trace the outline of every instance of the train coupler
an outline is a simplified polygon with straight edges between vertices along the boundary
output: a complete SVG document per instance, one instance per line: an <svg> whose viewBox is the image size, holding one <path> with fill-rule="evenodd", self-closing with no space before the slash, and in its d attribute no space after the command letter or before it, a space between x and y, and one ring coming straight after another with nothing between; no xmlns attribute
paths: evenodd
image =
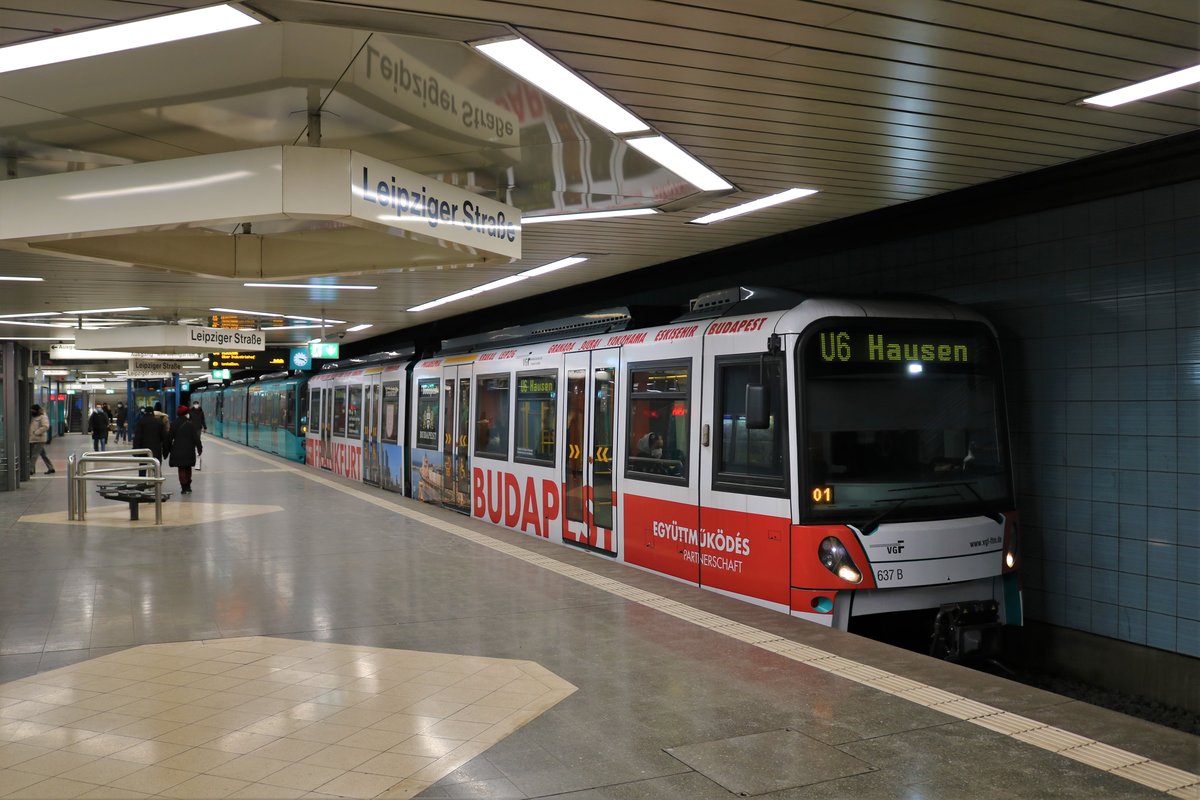
<svg viewBox="0 0 1200 800"><path fill-rule="evenodd" d="M999 605L993 600L981 600L942 605L936 615L931 640L930 655L952 661L975 659L995 660L1000 651L1002 626L999 620Z"/></svg>

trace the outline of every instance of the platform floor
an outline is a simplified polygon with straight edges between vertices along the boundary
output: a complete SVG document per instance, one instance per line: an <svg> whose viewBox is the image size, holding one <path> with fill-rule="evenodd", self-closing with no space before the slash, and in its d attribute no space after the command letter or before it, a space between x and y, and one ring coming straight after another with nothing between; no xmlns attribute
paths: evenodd
<svg viewBox="0 0 1200 800"><path fill-rule="evenodd" d="M508 532L211 438L192 495L168 501L163 527L128 521L128 506L95 499L85 524L66 523L65 454L91 441L73 434L50 445L58 470L0 496L0 797L171 797L674 798L871 799L1200 798L1200 739L1107 710L793 619L568 548Z"/></svg>

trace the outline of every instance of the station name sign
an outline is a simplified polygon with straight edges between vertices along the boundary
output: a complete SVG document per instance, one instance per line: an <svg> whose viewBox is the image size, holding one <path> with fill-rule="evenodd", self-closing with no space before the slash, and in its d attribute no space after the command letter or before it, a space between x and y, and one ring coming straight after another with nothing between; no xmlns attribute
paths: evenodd
<svg viewBox="0 0 1200 800"><path fill-rule="evenodd" d="M263 351L266 347L265 336L260 332L201 327L187 327L189 342L197 347L211 351L233 349L242 350Z"/></svg>
<svg viewBox="0 0 1200 800"><path fill-rule="evenodd" d="M235 350L244 351L262 351L266 349L266 340L263 332L181 325L151 325L92 330L80 330L76 332L75 345L81 349L156 354L211 352Z"/></svg>

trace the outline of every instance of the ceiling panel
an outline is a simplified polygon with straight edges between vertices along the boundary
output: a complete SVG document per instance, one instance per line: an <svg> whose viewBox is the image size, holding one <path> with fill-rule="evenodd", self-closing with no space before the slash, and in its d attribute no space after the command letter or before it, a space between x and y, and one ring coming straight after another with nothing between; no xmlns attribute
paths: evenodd
<svg viewBox="0 0 1200 800"><path fill-rule="evenodd" d="M517 30L682 145L738 188L726 197L686 191L676 209L652 217L526 226L523 257L512 265L413 271L403 267L339 280L378 284L377 292L314 292L243 288L241 282L166 272L153 266L72 261L20 249L0 249L0 274L41 275L44 284L0 284L0 314L141 304L148 319L195 319L216 305L376 323L355 340L539 293L1185 133L1200 128L1200 93L1191 88L1112 110L1080 106L1081 98L1200 62L1200 4L1170 0L1066 3L1053 0L919 0L902 4L877 0L741 0L611 0L603 4L481 0L249 0L245 5L272 19L338 26L352 42L403 32L419 36L441 70L499 103L513 80L471 55L464 41ZM605 144L570 114L556 112L525 118L519 147L449 139L347 87L354 51L311 44L295 59L265 49L219 50L202 39L164 45L160 53L98 58L80 65L45 67L37 80L0 74L0 139L11 170L23 177L305 140L307 88L315 88L324 104L323 139L487 194L520 198L528 211L554 204L652 203L675 179L612 181L612 163L642 173L624 145ZM0 42L8 43L206 4L203 0L162 3L112 0L4 0L0 14ZM593 257L582 265L413 315L405 308L579 252ZM716 225L687 225L696 216L792 186L820 189L810 198ZM0 335L42 335L59 331L0 321Z"/></svg>

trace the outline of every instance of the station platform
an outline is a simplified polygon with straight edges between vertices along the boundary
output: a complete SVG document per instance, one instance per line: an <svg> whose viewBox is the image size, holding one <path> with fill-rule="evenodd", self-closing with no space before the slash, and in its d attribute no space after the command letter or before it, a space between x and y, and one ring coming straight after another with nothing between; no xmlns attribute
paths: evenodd
<svg viewBox="0 0 1200 800"><path fill-rule="evenodd" d="M517 534L212 438L190 496L170 499L159 527L150 512L131 522L127 505L91 496L86 522L66 520L65 457L91 440L71 434L48 447L58 471L0 496L0 798L233 797L605 798L790 799L1200 798L1200 738L1030 687L802 621L615 563L602 557Z"/></svg>

